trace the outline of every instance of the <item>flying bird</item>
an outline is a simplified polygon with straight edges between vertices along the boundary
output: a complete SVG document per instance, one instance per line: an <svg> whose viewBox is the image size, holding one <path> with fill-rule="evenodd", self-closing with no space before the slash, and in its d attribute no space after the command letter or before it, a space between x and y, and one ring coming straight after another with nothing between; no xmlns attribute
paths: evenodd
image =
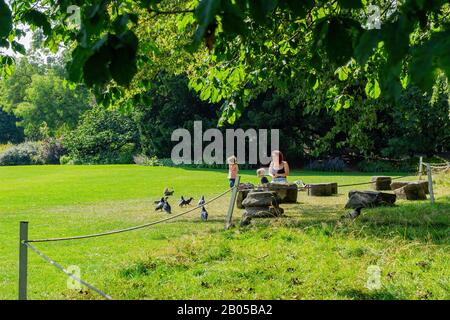
<svg viewBox="0 0 450 320"><path fill-rule="evenodd" d="M171 191L169 188L166 188L164 191L164 196L172 196L174 193L173 187Z"/></svg>
<svg viewBox="0 0 450 320"><path fill-rule="evenodd" d="M204 206L203 205L201 212L201 220L203 221L207 221L208 217L208 213Z"/></svg>
<svg viewBox="0 0 450 320"><path fill-rule="evenodd" d="M203 206L205 203L205 199L203 195L198 202L198 206Z"/></svg>
<svg viewBox="0 0 450 320"><path fill-rule="evenodd" d="M166 201L165 200L163 207L163 209L166 213L171 214L171 208L170 204Z"/></svg>
<svg viewBox="0 0 450 320"><path fill-rule="evenodd" d="M159 203L164 201L164 197L163 197L159 200L154 201L154 204L159 204Z"/></svg>

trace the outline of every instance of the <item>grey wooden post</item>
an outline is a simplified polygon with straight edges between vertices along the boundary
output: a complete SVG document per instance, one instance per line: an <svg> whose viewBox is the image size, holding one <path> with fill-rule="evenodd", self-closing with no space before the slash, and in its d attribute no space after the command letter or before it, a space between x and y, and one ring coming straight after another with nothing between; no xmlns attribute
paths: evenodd
<svg viewBox="0 0 450 320"><path fill-rule="evenodd" d="M227 215L225 226L225 230L227 230L231 227L232 223L232 217L235 204L238 191L238 189L240 181L240 176L237 176L236 180L235 181L235 186L232 192L231 199L230 197L230 202Z"/></svg>
<svg viewBox="0 0 450 320"><path fill-rule="evenodd" d="M430 197L430 200L431 204L434 204L435 200L433 190L432 173L431 169L431 165L428 163L426 164L427 168L428 180L428 185Z"/></svg>
<svg viewBox="0 0 450 320"><path fill-rule="evenodd" d="M27 300L27 275L28 253L28 248L25 244L26 241L28 241L28 221L20 221L20 232L19 239L20 237L19 252L19 294L18 296L19 300Z"/></svg>
<svg viewBox="0 0 450 320"><path fill-rule="evenodd" d="M423 170L422 172L423 168L423 158L421 155L419 162L419 180L423 179L422 178Z"/></svg>

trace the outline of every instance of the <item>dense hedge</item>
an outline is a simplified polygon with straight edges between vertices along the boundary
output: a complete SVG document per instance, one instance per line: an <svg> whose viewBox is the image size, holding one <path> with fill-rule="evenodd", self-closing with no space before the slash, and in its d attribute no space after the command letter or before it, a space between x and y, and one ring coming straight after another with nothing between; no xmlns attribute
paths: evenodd
<svg viewBox="0 0 450 320"><path fill-rule="evenodd" d="M133 156L139 149L139 141L137 127L130 117L118 111L113 111L107 110L101 107L95 107L84 114L80 120L76 129L72 131L64 137L64 144L68 151L68 156L61 158L61 163L82 164L80 163L93 164L104 164L133 163Z"/></svg>
<svg viewBox="0 0 450 320"><path fill-rule="evenodd" d="M65 151L60 141L53 139L49 139L41 142L26 142L13 146L0 154L0 165L4 166L9 165L25 165L48 164L58 164L60 158L64 153Z"/></svg>

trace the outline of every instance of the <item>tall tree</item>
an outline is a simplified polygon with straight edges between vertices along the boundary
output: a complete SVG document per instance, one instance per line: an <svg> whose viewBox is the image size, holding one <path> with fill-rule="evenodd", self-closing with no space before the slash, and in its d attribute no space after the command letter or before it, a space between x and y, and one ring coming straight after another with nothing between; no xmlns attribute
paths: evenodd
<svg viewBox="0 0 450 320"><path fill-rule="evenodd" d="M450 76L450 27L449 18L450 8L447 0L405 0L401 2L385 0L371 2L364 0L241 0L185 0L86 0L70 1L48 0L33 1L29 0L12 1L11 8L0 0L0 44L20 52L24 49L15 41L23 32L21 24L29 24L44 31L46 45L56 51L61 43L73 47L72 57L68 67L71 79L84 82L95 89L99 102L109 105L113 101L125 102L134 98L130 92L122 90L132 83L142 64L154 68L158 68L151 56L145 54L154 44L147 39L139 37L135 29L146 26L152 34L164 33L165 25L151 23L153 19L175 16L179 18L179 30L168 39L191 38L188 49L199 57L201 62L197 68L187 65L193 87L207 100L224 102L224 112L233 120L256 94L268 86L286 90L286 84L293 78L301 77L312 84L321 82L321 74L324 69L338 69L352 63L365 74L369 94L396 100L400 99L402 84L409 82L430 93L439 70ZM7 72L12 62L11 58L3 55L1 61ZM74 29L68 26L67 19L79 23ZM345 105L349 99L345 96L338 101ZM333 99L345 93L337 92ZM146 86L141 78L138 85ZM80 10L73 9L75 3Z"/></svg>

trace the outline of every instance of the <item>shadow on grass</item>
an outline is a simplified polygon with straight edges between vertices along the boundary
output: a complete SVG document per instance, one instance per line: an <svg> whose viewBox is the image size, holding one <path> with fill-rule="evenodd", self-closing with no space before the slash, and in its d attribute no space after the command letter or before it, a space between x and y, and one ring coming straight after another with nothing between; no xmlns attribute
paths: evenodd
<svg viewBox="0 0 450 320"><path fill-rule="evenodd" d="M433 205L427 202L401 202L397 205L392 207L381 207L362 210L362 215L355 220L344 219L340 216L348 210L333 206L312 206L313 211L303 207L297 213L297 209L289 212L287 217L267 222L257 223L261 226L275 225L306 230L331 236L338 235L351 235L355 237L371 237L383 239L397 237L410 241L417 241L436 244L448 244L449 240L450 220L450 200L445 198Z"/></svg>
<svg viewBox="0 0 450 320"><path fill-rule="evenodd" d="M356 300L401 300L405 299L405 298L399 295L395 295L385 290L367 291L359 290L355 289L351 289L349 290L345 290L338 293L343 297L348 298Z"/></svg>

